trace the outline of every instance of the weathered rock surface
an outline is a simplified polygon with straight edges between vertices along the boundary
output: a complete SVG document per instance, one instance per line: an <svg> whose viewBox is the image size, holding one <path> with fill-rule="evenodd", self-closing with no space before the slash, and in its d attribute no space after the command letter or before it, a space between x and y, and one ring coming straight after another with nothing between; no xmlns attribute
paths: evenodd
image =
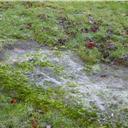
<svg viewBox="0 0 128 128"><path fill-rule="evenodd" d="M31 81L35 82L37 86L41 86L45 88L50 87L61 86L66 90L70 92L69 95L72 97L76 98L77 101L82 103L85 107L87 107L91 108L95 106L100 110L104 112L109 112L112 114L115 112L126 109L128 109L128 69L124 67L111 66L107 65L100 64L99 66L100 70L92 75L88 76L84 69L84 64L75 53L74 53L70 51L66 51L50 50L49 48L45 47L40 47L36 42L32 41L29 42L19 42L16 44L10 46L6 46L0 53L1 64L4 63L12 64L19 63L26 61L27 61L34 60L34 56L38 55L38 59L43 62L43 61L47 60L48 61L56 66L57 67L54 68L59 69L59 74L55 72L53 68L51 67L41 67L39 66L35 67L33 71L27 73L27 75L30 79Z"/></svg>

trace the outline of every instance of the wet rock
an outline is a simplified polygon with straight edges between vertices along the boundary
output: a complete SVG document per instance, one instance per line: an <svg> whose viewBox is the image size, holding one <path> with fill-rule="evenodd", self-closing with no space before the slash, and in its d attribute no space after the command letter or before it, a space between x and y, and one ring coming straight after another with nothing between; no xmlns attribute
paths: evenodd
<svg viewBox="0 0 128 128"><path fill-rule="evenodd" d="M3 49L13 50L14 48L14 44L8 44L4 45Z"/></svg>
<svg viewBox="0 0 128 128"><path fill-rule="evenodd" d="M128 70L126 67L122 67L118 66L118 68L114 68L114 67L108 65L104 65L102 69L101 64L96 65L92 68L95 73L89 76L88 76L86 71L84 69L84 64L74 52L70 51L62 50L58 52L60 52L62 56L58 56L54 54L55 50L54 51L48 48L44 47L34 48L38 46L36 44L32 42L32 44L29 42L25 44L25 42L20 42L20 43L13 45L12 49L10 50L5 50L6 54L8 54L8 58L6 59L5 57L4 63L14 65L14 60L18 63L20 63L24 61L35 61L31 55L39 55L39 61L44 55L44 53L47 57L47 61L48 61L53 64L53 67L38 67L36 65L33 71L27 72L24 73L32 83L43 88L50 87L50 88L61 87L69 92L69 95L73 95L74 99L80 103L82 101L83 106L89 108L93 106L95 106L101 111L105 111L107 114L108 110L115 110L119 111L118 108L128 106L128 98L127 100L128 94ZM58 66L59 65L63 67L63 72L59 74L59 75L55 73L55 68L54 64ZM15 48L22 49L26 48L25 49L23 54L19 54L19 52L14 51ZM125 63L128 59L128 55L126 55L121 58L121 60L125 60ZM69 84L67 83L76 83L77 86L68 86ZM115 103L118 107L114 108L112 107L111 109L111 104ZM102 48L102 52L104 53L105 48ZM110 74L111 77L106 76L106 74ZM92 101L92 106L90 105L90 101ZM117 97L116 102L114 98L114 97ZM120 104L120 101L122 101L122 104ZM77 92L75 91L73 90L77 90ZM30 54L30 56L27 55ZM101 79L104 78L106 79Z"/></svg>
<svg viewBox="0 0 128 128"><path fill-rule="evenodd" d="M20 48L14 48L14 52L21 53L21 54L25 52L25 50Z"/></svg>

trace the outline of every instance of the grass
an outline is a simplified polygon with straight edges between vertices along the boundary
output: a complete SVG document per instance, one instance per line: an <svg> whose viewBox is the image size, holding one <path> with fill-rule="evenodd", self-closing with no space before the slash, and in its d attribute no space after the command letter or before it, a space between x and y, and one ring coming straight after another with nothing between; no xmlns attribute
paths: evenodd
<svg viewBox="0 0 128 128"><path fill-rule="evenodd" d="M103 123L99 122L99 118L97 114L97 110L96 109L88 110L87 108L83 108L79 100L79 105L72 96L72 99L71 97L67 99L68 94L68 90L63 90L63 87L45 88L45 89L37 86L30 82L24 73L27 69L21 68L17 66L5 65L0 65L0 86L1 84L0 93L0 127L2 128L6 127L7 128L23 128L21 127L28 128L30 127L35 128L44 128L49 124L53 127L58 128L62 127L69 128L110 128L114 126L117 128L122 128L127 127L127 123L121 123L121 120L118 121L118 117L116 122L111 122L111 120L107 120ZM76 86L75 83L69 83L69 86ZM33 127L33 121L36 122L36 127ZM12 102L15 98L16 102Z"/></svg>
<svg viewBox="0 0 128 128"><path fill-rule="evenodd" d="M0 47L8 43L13 42L17 40L28 40L32 39L43 45L46 45L50 47L60 48L74 50L80 57L83 61L89 65L96 63L103 62L111 62L122 57L127 54L128 40L127 36L128 30L127 24L128 20L127 13L128 2L101 2L78 2L0 2ZM40 128L44 127L48 124L52 125L55 128L110 128L113 126L109 123L103 124L103 125L99 123L96 111L90 111L83 109L82 105L76 104L74 100L70 103L65 101L65 97L68 92L66 92L60 88L45 89L37 87L28 81L26 77L23 72L31 70L38 65L43 67L48 66L54 68L55 72L59 74L63 69L63 68L55 66L47 61L41 63L38 59L39 57L38 54L36 58L38 61L30 63L26 62L19 64L15 65L15 67L8 65L0 65L0 128L14 128L23 127L27 128L32 127L32 123L34 120L37 124L36 128ZM86 46L88 42L94 42L96 47L90 49ZM116 122L115 127L119 128L123 128L123 124L120 124L120 122ZM12 99L16 99L15 105L10 102ZM93 18L93 23L89 23L89 17ZM109 46L110 44L114 45L114 49L110 49ZM69 83L70 86L77 86L73 83ZM123 65L126 62L122 62ZM57 53L59 57L59 53Z"/></svg>
<svg viewBox="0 0 128 128"><path fill-rule="evenodd" d="M0 118L6 117L4 118L8 120L1 119L4 121L0 121L1 127L3 126L10 127L7 125L11 125L11 127L19 127L26 122L28 124L26 125L31 125L31 119L34 118L33 115L35 113L40 116L36 118L40 118L38 121L44 120L43 121L42 123L49 123L54 127L58 128L63 126L69 128L82 127L80 128L87 126L91 127L92 126L98 127L100 126L98 122L97 117L95 112L91 111L90 112L86 110L81 106L74 103L70 103L70 104L64 101L64 95L68 95L62 89L57 87L57 88L52 89L48 88L47 90L42 88L36 87L28 82L27 78L22 74L21 70L18 69L15 71L14 67L10 66L1 66L0 69L0 76L1 82L0 80L1 90L1 108L0 113L3 113L1 114ZM10 100L15 98L18 101L14 104L11 103ZM30 118L29 116L28 109L32 109ZM22 120L23 120L19 125L17 124ZM41 125L40 123L37 125Z"/></svg>
<svg viewBox="0 0 128 128"><path fill-rule="evenodd" d="M102 2L102 4L99 2L41 2L0 2L1 9L0 36L2 46L3 42L7 43L9 39L14 40L27 40L31 39L35 40L39 43L50 46L55 47L62 47L71 49L76 51L81 58L87 63L95 63L107 60L113 61L114 59L119 58L126 54L127 54L128 41L127 34L127 24L128 20L127 15L127 10L128 2ZM90 40L94 42L98 46L94 49L89 49L85 46ZM107 48L109 44L113 44L116 48L111 50ZM89 23L89 16L93 18L93 23ZM121 51L120 49L121 46Z"/></svg>

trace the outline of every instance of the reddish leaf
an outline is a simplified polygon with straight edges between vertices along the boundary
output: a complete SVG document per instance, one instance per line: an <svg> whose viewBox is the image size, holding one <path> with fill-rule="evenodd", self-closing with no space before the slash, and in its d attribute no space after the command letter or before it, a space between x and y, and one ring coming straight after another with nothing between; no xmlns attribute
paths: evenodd
<svg viewBox="0 0 128 128"><path fill-rule="evenodd" d="M95 47L95 43L93 41L89 41L88 43L87 41L86 47L90 49L93 49Z"/></svg>

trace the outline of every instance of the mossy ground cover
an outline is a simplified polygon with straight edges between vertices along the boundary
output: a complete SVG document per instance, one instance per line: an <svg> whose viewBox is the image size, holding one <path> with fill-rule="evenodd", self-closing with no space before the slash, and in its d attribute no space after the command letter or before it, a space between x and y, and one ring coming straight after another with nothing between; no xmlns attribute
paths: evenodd
<svg viewBox="0 0 128 128"><path fill-rule="evenodd" d="M29 83L27 79L20 69L17 68L17 69L11 66L5 65L7 66L1 66L0 69L0 76L1 82L0 80L1 90L1 99L0 103L1 111L0 109L1 115L0 126L3 127L14 127L12 128L19 127L32 127L32 121L35 120L38 122L36 127L45 127L45 125L49 124L56 128L63 127L71 128L84 127L100 127L100 124L98 123L98 119L95 112L91 111L90 112L85 109L83 109L81 105L78 105L74 103L75 102L69 103L64 101L64 96L67 95L67 92L64 92L60 87L52 88L43 89L39 87L34 87L37 85L31 85L33 84Z"/></svg>
<svg viewBox="0 0 128 128"><path fill-rule="evenodd" d="M128 40L127 36L128 32L127 22L128 22L127 12L128 2L104 2L100 3L96 2L31 2L0 2L0 46L2 47L4 44L12 42L16 40L28 40L32 39L43 45L48 45L46 46L61 48L74 50L85 62L90 64L97 63L103 61L107 62L111 62L120 58L127 55ZM39 63L25 63L25 62L14 67L9 65L0 65L0 127L4 128L12 128L25 127L40 128L45 127L49 124L55 128L110 128L113 126L110 124L105 124L101 125L98 121L97 116L95 112L90 112L82 108L82 106L74 103L67 104L67 102L65 103L63 99L67 92L62 91L61 88L49 89L46 90L35 86L31 84L23 73L23 71L28 71L30 66L32 67L36 65L47 66L52 66L49 62ZM118 123L116 127L120 128L122 124ZM124 61L118 62L124 65Z"/></svg>
<svg viewBox="0 0 128 128"><path fill-rule="evenodd" d="M104 122L98 120L100 119L97 114L98 110L96 109L92 109L88 110L87 108L83 108L79 100L79 105L78 102L77 103L75 99L66 98L68 95L68 90L64 90L63 87L45 88L40 87L35 85L36 84L31 83L24 73L30 71L25 67L21 68L22 62L21 65L0 65L0 86L1 84L0 93L0 127L5 128L3 127L10 128L20 128L24 127L26 128L30 127L35 128L44 128L48 125L49 125L55 128L61 128L59 127L70 128L110 128L114 126L114 127L119 128L126 126L125 123L123 124L118 119L116 122L112 122L109 119ZM68 83L72 86L73 85L74 87L73 83ZM44 66L50 66L48 65L50 64L46 65Z"/></svg>
<svg viewBox="0 0 128 128"><path fill-rule="evenodd" d="M62 47L69 48L76 51L84 61L91 63L95 63L101 61L110 62L127 55L128 41L127 35L128 33L128 29L127 25L128 19L127 12L128 2L0 2L0 34L1 44L4 44L1 42L10 42L9 39L16 40L24 40L31 39L35 40L39 43L50 46L55 47ZM89 42L93 42L95 47L88 47Z"/></svg>

